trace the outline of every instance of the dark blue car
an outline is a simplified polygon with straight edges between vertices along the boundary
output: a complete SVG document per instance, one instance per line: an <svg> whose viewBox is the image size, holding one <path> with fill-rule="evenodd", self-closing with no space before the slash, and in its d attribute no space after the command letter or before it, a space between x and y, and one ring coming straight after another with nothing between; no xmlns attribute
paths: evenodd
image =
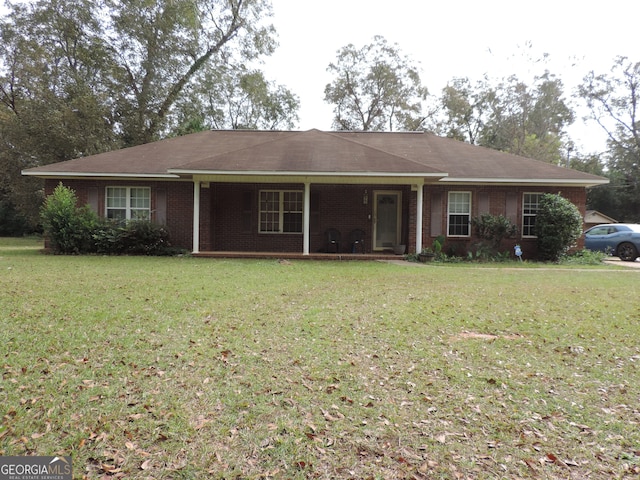
<svg viewBox="0 0 640 480"><path fill-rule="evenodd" d="M588 229L585 233L585 248L595 251L601 251L606 252L618 257L624 261L635 261L639 255L640 247L640 224L603 224Z"/></svg>

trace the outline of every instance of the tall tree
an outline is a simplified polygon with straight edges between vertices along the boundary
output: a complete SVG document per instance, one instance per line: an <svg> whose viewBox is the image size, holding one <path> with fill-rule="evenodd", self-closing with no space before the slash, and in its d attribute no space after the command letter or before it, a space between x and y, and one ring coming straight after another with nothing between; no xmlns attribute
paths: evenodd
<svg viewBox="0 0 640 480"><path fill-rule="evenodd" d="M284 87L268 81L260 71L241 66L231 65L217 70L204 72L194 84L189 93L182 98L177 106L182 115L181 128L186 124L198 125L202 128L225 129L261 129L266 130L294 128L298 120L299 98Z"/></svg>
<svg viewBox="0 0 640 480"><path fill-rule="evenodd" d="M477 82L474 87L468 78L454 78L444 87L440 101L440 107L444 117L437 123L435 130L445 136L476 145L486 122L489 109L488 96L492 93L486 78L482 81Z"/></svg>
<svg viewBox="0 0 640 480"><path fill-rule="evenodd" d="M54 106L50 110L61 116L67 106L71 111L87 114L75 105L69 105L73 96L82 97L85 108L91 101L102 110L99 115L126 146L149 142L165 135L170 131L177 118L176 103L186 89L203 73L232 63L249 62L273 52L275 46L273 25L265 25L265 19L272 14L269 0L106 0L94 3L89 0L36 0L31 3L15 4L2 25L3 44L0 48L0 93L4 105L16 116L24 109L23 101L30 100ZM86 119L80 119L84 129L87 124Z"/></svg>
<svg viewBox="0 0 640 480"><path fill-rule="evenodd" d="M574 114L563 96L563 85L561 81L546 71L543 75L535 77L532 85L528 85L514 76L503 79L493 84L486 78L473 85L468 78L454 79L443 89L441 100L441 119L435 129L438 133L474 144L480 145L557 164L564 163L565 141L565 128L574 120Z"/></svg>
<svg viewBox="0 0 640 480"><path fill-rule="evenodd" d="M94 18L96 14L92 2L83 0L47 1L16 4L0 25L0 166L3 173L0 179L0 201L15 206L33 220L38 219L39 182L34 179L21 177L20 171L25 168L104 151L118 145L113 128L113 117L108 105L109 95L103 84L104 59L108 55L104 45L99 39L100 25Z"/></svg>
<svg viewBox="0 0 640 480"><path fill-rule="evenodd" d="M529 86L514 76L509 77L496 86L489 95L490 114L479 138L479 144L500 150L537 159L556 164L564 164L564 151L563 138L565 134L565 128L574 121L574 113L563 97L564 92L562 81L546 71L543 75L535 77L533 86Z"/></svg>
<svg viewBox="0 0 640 480"><path fill-rule="evenodd" d="M115 53L116 72L114 89L119 91L118 112L122 118L127 144L146 143L167 132L168 119L176 102L187 85L211 65L226 65L235 57L247 62L272 53L276 45L272 37L274 31L273 26L263 26L262 18L271 15L270 4L265 0L105 0L112 14L113 35L109 43Z"/></svg>
<svg viewBox="0 0 640 480"><path fill-rule="evenodd" d="M5 174L0 187L0 201L4 194L12 198L12 204L38 205L33 199L34 185L19 175L20 169L156 140L176 131L178 122L186 116L184 103L178 101L206 75L215 76L216 70L234 63L251 62L271 53L276 46L273 27L267 23L272 10L268 0L105 0L99 3L88 0L32 0L11 5L9 14L0 21L0 163ZM290 100L284 96L272 95L271 101ZM277 108L260 114L278 115ZM270 118L266 124L274 124L278 121Z"/></svg>
<svg viewBox="0 0 640 480"><path fill-rule="evenodd" d="M639 222L640 218L640 62L633 62L626 57L616 57L609 73L597 74L592 71L584 79L578 91L581 98L585 101L590 113L588 117L598 123L608 135L607 150L605 156L611 183L608 188L617 192L606 197L616 199L615 206L608 205L613 211L604 211L619 220Z"/></svg>
<svg viewBox="0 0 640 480"><path fill-rule="evenodd" d="M422 101L427 97L427 89L422 86L418 69L406 56L402 56L397 45L389 45L382 36L374 36L373 43L357 49L352 43L339 50L336 62L329 65L327 69L336 78L325 87L325 101L334 105L334 128L345 130L415 130L420 128L424 120L422 113Z"/></svg>

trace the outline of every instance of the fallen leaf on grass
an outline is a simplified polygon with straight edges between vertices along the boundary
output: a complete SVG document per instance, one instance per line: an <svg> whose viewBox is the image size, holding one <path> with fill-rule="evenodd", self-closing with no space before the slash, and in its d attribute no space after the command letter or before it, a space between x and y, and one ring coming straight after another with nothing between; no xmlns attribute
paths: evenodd
<svg viewBox="0 0 640 480"><path fill-rule="evenodd" d="M561 466L565 468L569 468L569 465L564 461L560 459L555 455L551 453L547 453L545 456L540 459L540 463L544 464L545 463L552 463L556 465Z"/></svg>
<svg viewBox="0 0 640 480"><path fill-rule="evenodd" d="M103 463L100 467L104 472L111 474L113 474L121 471L121 468L117 467L113 465Z"/></svg>
<svg viewBox="0 0 640 480"><path fill-rule="evenodd" d="M142 470L146 470L150 468L151 466L151 459L147 459L142 463L140 467Z"/></svg>
<svg viewBox="0 0 640 480"><path fill-rule="evenodd" d="M321 410L321 411L325 420L332 422L332 421L336 421L340 419L344 418L344 415L339 412L338 411L333 414L326 410L322 409Z"/></svg>
<svg viewBox="0 0 640 480"><path fill-rule="evenodd" d="M533 459L529 459L527 458L523 460L526 465L528 466L531 471L536 472L538 472L537 471L535 467L535 462Z"/></svg>
<svg viewBox="0 0 640 480"><path fill-rule="evenodd" d="M432 469L438 467L439 464L437 462L430 460L428 460L422 464L418 469L418 472L422 474L427 474Z"/></svg>
<svg viewBox="0 0 640 480"><path fill-rule="evenodd" d="M327 394L330 394L338 390L339 386L335 384L330 384L332 385L328 385L325 390Z"/></svg>

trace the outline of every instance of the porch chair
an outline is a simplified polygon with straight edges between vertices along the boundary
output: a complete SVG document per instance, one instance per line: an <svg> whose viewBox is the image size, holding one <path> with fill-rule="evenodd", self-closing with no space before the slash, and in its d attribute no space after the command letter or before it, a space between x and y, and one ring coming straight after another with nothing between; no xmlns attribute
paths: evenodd
<svg viewBox="0 0 640 480"><path fill-rule="evenodd" d="M341 234L337 229L331 228L326 230L327 242L327 247L326 249L327 253L331 253L333 249L335 253L340 253L340 246Z"/></svg>
<svg viewBox="0 0 640 480"><path fill-rule="evenodd" d="M363 254L365 253L365 232L361 229L356 229L351 232L349 238L350 243L351 253L357 253L359 252Z"/></svg>

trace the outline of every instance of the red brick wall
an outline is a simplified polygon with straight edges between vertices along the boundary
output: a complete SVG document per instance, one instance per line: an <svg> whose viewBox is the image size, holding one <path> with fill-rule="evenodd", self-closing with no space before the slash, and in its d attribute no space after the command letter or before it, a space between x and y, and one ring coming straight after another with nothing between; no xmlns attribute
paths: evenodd
<svg viewBox="0 0 640 480"><path fill-rule="evenodd" d="M237 251L303 252L303 234L266 234L258 232L258 192L262 189L305 190L302 184L212 184L201 187L200 228L200 251ZM341 251L346 252L350 250L349 233L355 229L365 230L365 251L372 252L374 190L402 191L402 243L406 243L408 252L415 251L417 193L408 186L384 185L331 185L311 184L310 252L326 251L325 231L329 228L336 228L342 233ZM63 184L75 190L81 204L88 204L90 188L98 194L98 214L105 215L105 187L110 186L151 186L152 221L156 219L158 189L166 190L166 223L174 246L191 250L193 225L193 186L192 182L104 180L64 180ZM438 185L425 185L424 190L423 229L423 246L431 246L436 235L431 232L431 202L433 193L441 192L442 212L440 227L445 234L447 226L447 195L449 191L472 191L472 217L479 216L479 197L487 198L490 214L505 214L508 193L517 199L516 218L519 232L521 232L523 193L560 193L575 204L584 216L586 201L586 189L579 187L524 187L502 186L473 187ZM522 246L525 258L534 258L536 249L536 239L522 239L520 234L504 245L505 249L512 249L516 242ZM464 254L478 239L470 238L447 239L445 244L456 249L457 253ZM45 193L50 195L60 180L46 180ZM368 200L364 204L365 192Z"/></svg>
<svg viewBox="0 0 640 480"><path fill-rule="evenodd" d="M302 184L212 184L210 188L211 192L211 215L212 249L223 251L260 251L283 252L287 251L302 252L303 246L303 234L275 234L258 232L258 192L263 189L278 190L305 190ZM408 187L359 185L327 185L313 184L311 189L310 236L310 252L321 252L326 250L326 229L333 228L341 232L341 251L346 252L350 250L349 233L358 228L365 232L365 250L371 252L373 201L373 190L399 190L403 192L403 218L408 214L409 196L410 191ZM250 228L246 228L242 218L248 214L242 205L246 202L247 196L251 199ZM367 203L363 203L366 189Z"/></svg>
<svg viewBox="0 0 640 480"><path fill-rule="evenodd" d="M97 213L101 216L105 216L105 199L106 187L113 186L124 186L131 187L142 186L151 188L151 199L152 221L156 221L158 190L162 189L166 191L166 225L169 232L172 245L190 250L192 249L193 216L192 212L193 206L193 182L138 181L116 180L80 180L74 179L61 181L64 185L74 190L80 205L86 205L89 201L89 193L92 188L97 192L98 198ZM47 179L45 183L45 195L50 195L61 180L53 180ZM208 212L206 208L201 208L201 224L208 228ZM201 233L201 241L207 241L207 236L202 234L210 229L206 228ZM206 190L203 190L203 198L207 198Z"/></svg>
<svg viewBox="0 0 640 480"><path fill-rule="evenodd" d="M431 232L431 209L432 193L440 192L442 205L441 231L446 235L447 229L447 199L449 191L472 191L471 217L476 217L480 216L479 207L479 195L486 195L488 199L489 211L492 215L505 215L508 194L514 195L517 202L516 211L516 224L518 228L517 238L506 240L504 246L505 250L512 250L516 243L522 246L525 258L535 258L537 251L537 240L533 238L522 238L522 205L524 193L559 193L577 206L582 216L584 217L586 206L586 189L581 187L545 187L483 186L478 187L462 186L455 186L427 185L424 190L425 205L423 213L423 246L431 246L436 235ZM471 237L472 238L447 238L445 244L459 254L465 254L479 239ZM584 240L580 239L578 248L582 248Z"/></svg>

